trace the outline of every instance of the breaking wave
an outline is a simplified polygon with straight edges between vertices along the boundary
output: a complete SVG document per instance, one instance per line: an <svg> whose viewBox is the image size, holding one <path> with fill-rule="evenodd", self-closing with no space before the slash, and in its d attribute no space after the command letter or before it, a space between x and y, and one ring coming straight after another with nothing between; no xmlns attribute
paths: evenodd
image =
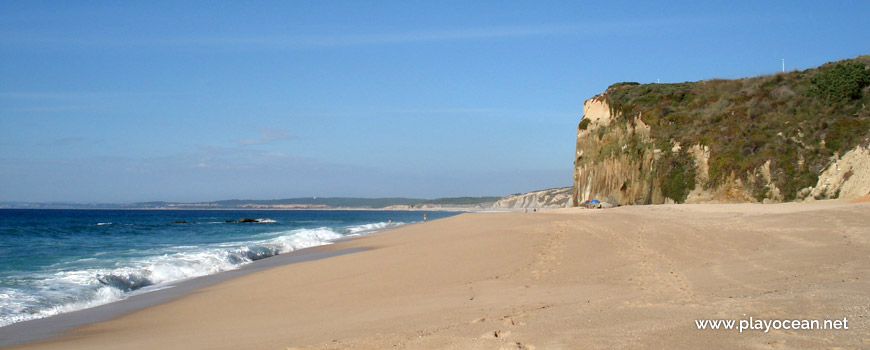
<svg viewBox="0 0 870 350"><path fill-rule="evenodd" d="M351 233L360 233L370 229L366 224L348 228L346 233L339 233L329 228L300 229L267 233L268 238L252 241L219 243L201 246L179 246L162 249L156 254L134 260L116 260L113 268L97 268L56 272L39 276L21 277L36 280L28 290L5 287L0 288L0 327L31 319L41 318L100 305L120 300L134 294L161 288L174 282L234 269L254 261L304 248L328 244ZM379 224L372 224L371 229L376 229Z"/></svg>

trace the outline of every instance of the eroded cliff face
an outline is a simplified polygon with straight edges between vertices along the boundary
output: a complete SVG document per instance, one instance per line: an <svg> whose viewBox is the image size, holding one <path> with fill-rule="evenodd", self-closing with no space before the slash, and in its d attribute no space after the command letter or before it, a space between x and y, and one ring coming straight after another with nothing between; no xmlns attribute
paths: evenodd
<svg viewBox="0 0 870 350"><path fill-rule="evenodd" d="M615 204L631 204L662 200L660 192L651 191L650 184L647 180L652 163L655 159L655 154L648 152L637 152L634 148L627 150L629 145L643 145L649 143L649 129L642 124L610 127L614 118L604 95L598 95L584 102L584 121L578 126L575 158L573 204L578 205L589 199L597 199Z"/></svg>
<svg viewBox="0 0 870 350"><path fill-rule="evenodd" d="M526 193L509 195L496 202L493 206L494 209L520 209L524 208L528 209L539 208L555 208L568 207L572 205L572 187L564 187L535 191Z"/></svg>
<svg viewBox="0 0 870 350"><path fill-rule="evenodd" d="M860 146L844 154L840 159L835 159L831 165L821 174L816 185L812 187L802 190L802 195L808 200L830 198L836 198L853 199L861 197L870 193L870 149Z"/></svg>
<svg viewBox="0 0 870 350"><path fill-rule="evenodd" d="M603 93L585 101L583 122L578 126L575 159L573 196L573 205L577 206L590 199L596 199L616 205L660 203L665 201L660 190L656 190L650 178L650 172L656 159L657 151L651 152L647 149L652 145L648 127L641 121L633 125L614 123L616 118L613 114Z"/></svg>
<svg viewBox="0 0 870 350"><path fill-rule="evenodd" d="M584 115L578 127L573 179L572 204L577 206L590 199L596 199L616 205L677 203L698 203L781 202L791 200L811 200L841 198L857 198L870 193L870 149L860 145L840 156L835 154L829 157L829 164L819 176L816 185L801 188L796 198L785 199L772 174L771 159L745 173L728 172L724 181L710 178L711 151L709 146L700 144L684 145L673 139L663 140L651 138L651 127L644 123L642 112L632 116L623 116L610 106L605 92L584 102ZM804 159L799 155L792 161L799 165Z"/></svg>

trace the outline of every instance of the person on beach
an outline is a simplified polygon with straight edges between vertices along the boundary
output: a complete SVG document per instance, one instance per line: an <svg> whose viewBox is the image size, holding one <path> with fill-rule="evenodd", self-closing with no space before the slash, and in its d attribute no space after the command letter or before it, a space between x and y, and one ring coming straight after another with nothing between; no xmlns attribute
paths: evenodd
<svg viewBox="0 0 870 350"><path fill-rule="evenodd" d="M423 221L425 222L427 219L427 215L425 212L423 215Z"/></svg>
<svg viewBox="0 0 870 350"><path fill-rule="evenodd" d="M392 226L392 220L390 220L392 219L388 220L388 226Z"/></svg>

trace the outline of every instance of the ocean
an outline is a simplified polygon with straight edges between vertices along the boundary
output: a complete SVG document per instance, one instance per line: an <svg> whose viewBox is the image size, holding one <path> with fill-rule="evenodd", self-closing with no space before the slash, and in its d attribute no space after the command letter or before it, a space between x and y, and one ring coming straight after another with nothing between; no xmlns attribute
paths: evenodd
<svg viewBox="0 0 870 350"><path fill-rule="evenodd" d="M0 213L0 327L27 320L41 318L119 301L133 295L170 287L175 282L234 269L254 261L308 247L328 244L340 238L370 233L423 220L423 212L393 211L299 211L175 210L47 210L3 209ZM447 217L458 214L454 212L426 212L429 220Z"/></svg>

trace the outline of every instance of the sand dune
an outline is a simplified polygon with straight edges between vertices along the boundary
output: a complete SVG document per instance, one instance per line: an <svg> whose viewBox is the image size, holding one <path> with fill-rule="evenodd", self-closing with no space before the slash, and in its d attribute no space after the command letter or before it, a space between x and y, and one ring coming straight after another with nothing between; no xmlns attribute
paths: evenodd
<svg viewBox="0 0 870 350"><path fill-rule="evenodd" d="M22 348L59 349L298 349L501 349L738 348L759 349L870 348L870 204L823 202L771 205L672 205L624 207L606 210L561 209L536 213L474 213L396 229L317 249L367 248L361 252L278 267L222 282L166 304L151 307L108 322L92 324L63 337ZM695 319L748 319L848 319L849 330L746 330L697 330Z"/></svg>

